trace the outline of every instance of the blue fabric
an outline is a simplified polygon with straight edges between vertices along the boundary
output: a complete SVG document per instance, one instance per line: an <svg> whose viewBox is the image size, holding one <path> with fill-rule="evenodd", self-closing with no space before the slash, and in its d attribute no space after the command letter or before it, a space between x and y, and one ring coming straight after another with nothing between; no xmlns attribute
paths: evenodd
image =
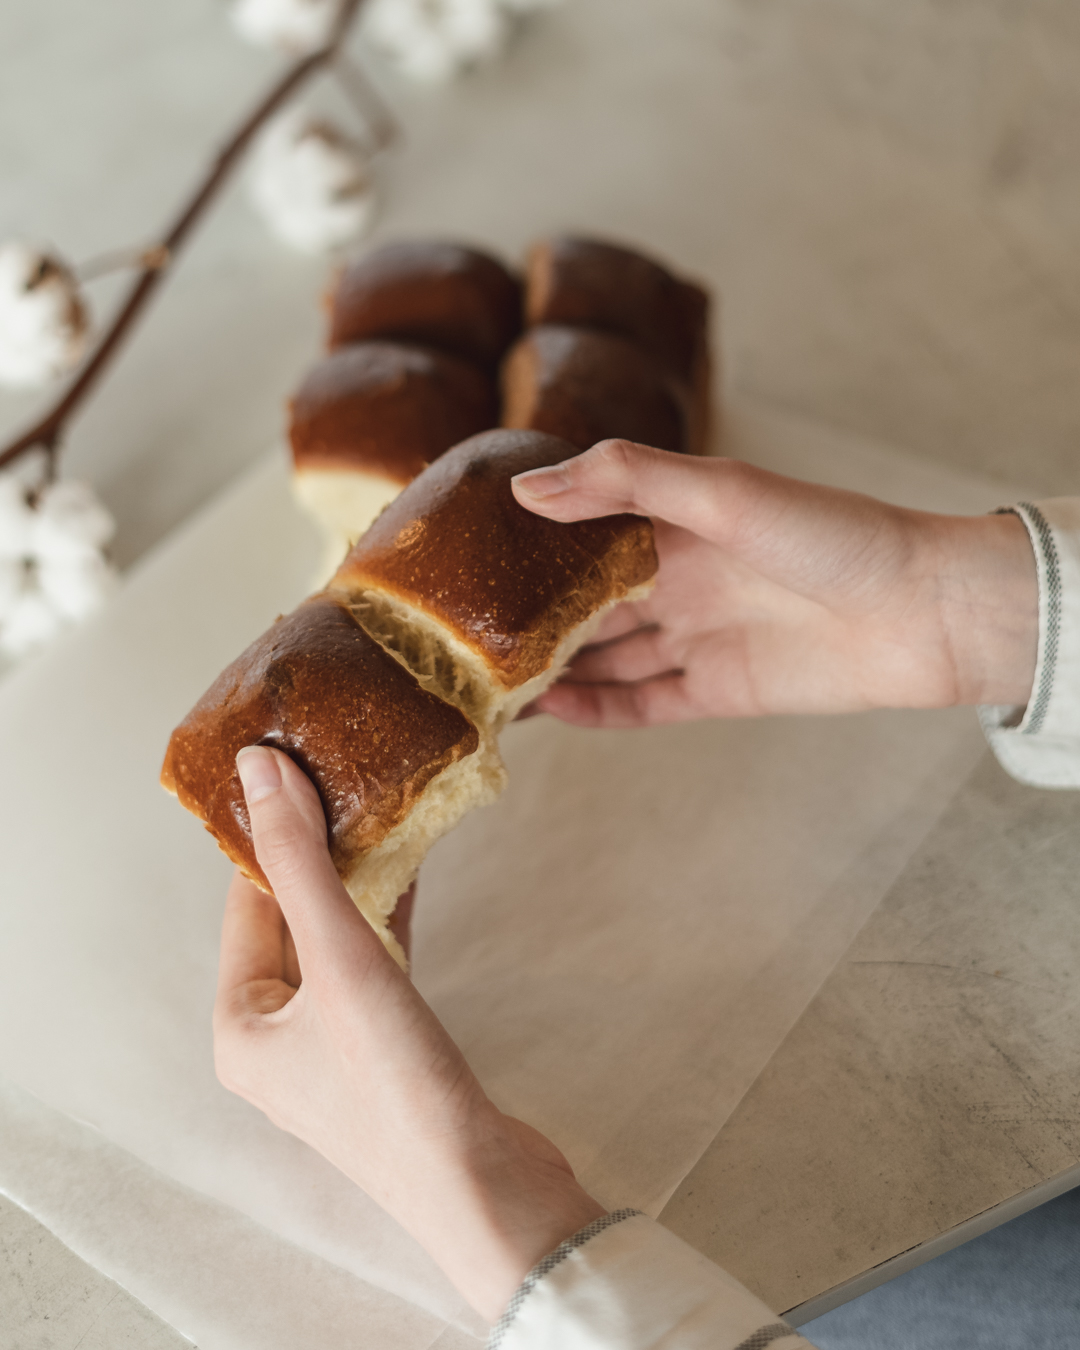
<svg viewBox="0 0 1080 1350"><path fill-rule="evenodd" d="M1074 1190L799 1328L804 1335L823 1350L1080 1350L1080 1191Z"/></svg>

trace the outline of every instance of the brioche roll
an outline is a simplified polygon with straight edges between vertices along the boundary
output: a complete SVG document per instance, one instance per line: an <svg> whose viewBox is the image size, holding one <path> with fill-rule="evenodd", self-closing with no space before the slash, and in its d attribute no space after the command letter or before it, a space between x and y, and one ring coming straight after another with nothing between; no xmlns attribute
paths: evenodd
<svg viewBox="0 0 1080 1350"><path fill-rule="evenodd" d="M604 612L622 600L639 598L648 592L657 566L651 523L643 517L623 515L566 524L547 520L518 505L509 483L514 474L574 457L579 449L568 442L536 431L499 429L471 438L444 455L397 498L352 549L330 583L330 590L347 601L365 627L408 665L423 683L465 710L489 739L523 706L552 683L576 650L594 633Z"/></svg>
<svg viewBox="0 0 1080 1350"><path fill-rule="evenodd" d="M693 453L706 453L709 438L711 369L709 346L709 296L701 287L678 278L656 261L631 249L600 240L563 236L537 243L529 253L525 297L526 320L530 325L557 324L605 330L632 341L684 384L688 395L688 449Z"/></svg>
<svg viewBox="0 0 1080 1350"><path fill-rule="evenodd" d="M392 338L431 346L474 362L493 372L505 351L521 329L521 285L500 262L485 253L453 243L434 241L409 241L385 245L343 271L330 301L329 347L375 337Z"/></svg>
<svg viewBox="0 0 1080 1350"><path fill-rule="evenodd" d="M322 576L330 575L350 546L403 487L450 446L497 421L495 385L472 364L429 349L385 341L372 341L344 347L322 359L307 375L290 404L290 437L294 461L293 488L298 502L326 533L329 564Z"/></svg>
<svg viewBox="0 0 1080 1350"><path fill-rule="evenodd" d="M318 593L273 626L224 671L171 736L161 775L162 784L205 824L225 853L259 887L270 889L254 853L249 819L235 763L236 751L251 744L269 745L287 752L315 782L327 817L330 852L336 868L353 899L399 962L405 964L402 950L386 926L398 897L410 884L428 847L473 807L494 799L505 781L500 761L483 753L477 729L461 711L427 691L362 628L341 598Z"/></svg>
<svg viewBox="0 0 1080 1350"><path fill-rule="evenodd" d="M558 325L541 325L530 330L513 346L502 367L503 427L539 430L563 438L583 450L603 439L621 438L676 452L688 449L685 413L676 382L636 345L612 334Z"/></svg>

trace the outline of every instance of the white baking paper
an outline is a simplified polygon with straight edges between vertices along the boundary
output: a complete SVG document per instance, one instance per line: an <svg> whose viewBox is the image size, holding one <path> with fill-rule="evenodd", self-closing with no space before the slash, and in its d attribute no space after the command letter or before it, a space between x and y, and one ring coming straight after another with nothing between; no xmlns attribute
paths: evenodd
<svg viewBox="0 0 1080 1350"><path fill-rule="evenodd" d="M424 867L416 925L416 978L500 1105L552 1134L602 1201L657 1209L708 1144L977 755L981 743L972 713L954 712L700 724L624 733L584 732L541 719L511 728L505 742L512 783L505 797L440 844ZM146 561L105 615L0 686L0 785L3 981L0 987L0 1071L181 1183L253 1217L275 1233L435 1315L478 1330L475 1319L416 1244L328 1164L215 1083L209 1029L222 898L230 870L200 826L156 786L168 732L228 659L303 592L319 546L288 500L282 459L276 454ZM996 504L998 490L773 418L738 412L726 448L813 478L887 487L893 499L977 510Z"/></svg>
<svg viewBox="0 0 1080 1350"><path fill-rule="evenodd" d="M196 1193L147 1166L91 1128L45 1106L23 1090L0 1081L0 1192L15 1197L72 1250L108 1274L202 1350L430 1350L477 1350L477 1339L462 1336L440 1320L283 1240L227 1206ZM0 1348L25 1350L23 1340L5 1339L6 1324L0 1304Z"/></svg>

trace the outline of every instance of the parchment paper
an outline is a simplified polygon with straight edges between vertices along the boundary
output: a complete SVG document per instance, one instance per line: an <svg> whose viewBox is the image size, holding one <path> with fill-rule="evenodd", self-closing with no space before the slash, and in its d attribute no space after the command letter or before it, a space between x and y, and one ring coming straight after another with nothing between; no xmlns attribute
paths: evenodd
<svg viewBox="0 0 1080 1350"><path fill-rule="evenodd" d="M499 1103L552 1135L601 1200L657 1210L701 1153L915 846L982 747L972 714L963 711L681 726L640 733L585 733L541 719L511 729L505 742L512 783L506 796L438 846L424 868L416 929L416 979ZM221 904L229 869L199 825L155 786L167 733L228 659L304 591L318 547L288 501L281 456L275 455L148 560L102 619L0 686L0 816L4 821L0 1070L173 1178L256 1219L278 1234L437 1315L477 1329L475 1320L420 1249L330 1166L215 1083L208 1032ZM894 497L979 511L1011 496L878 450L743 412L729 423L728 449L828 480L883 479Z"/></svg>
<svg viewBox="0 0 1080 1350"><path fill-rule="evenodd" d="M0 1192L14 1196L62 1241L133 1294L201 1350L457 1350L477 1350L477 1342L402 1299L373 1286L274 1235L235 1210L188 1189L152 1169L90 1127L49 1108L23 1090L0 1081ZM43 1349L44 1341L14 1339L0 1303L0 1345L5 1350Z"/></svg>

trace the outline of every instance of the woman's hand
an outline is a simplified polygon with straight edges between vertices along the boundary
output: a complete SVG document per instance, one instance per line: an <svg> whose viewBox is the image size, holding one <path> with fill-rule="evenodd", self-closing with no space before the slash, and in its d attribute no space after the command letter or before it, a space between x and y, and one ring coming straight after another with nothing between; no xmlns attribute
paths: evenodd
<svg viewBox="0 0 1080 1350"><path fill-rule="evenodd" d="M532 1128L499 1112L487 1097L457 1048L351 901L328 856L324 815L315 789L300 769L282 752L255 746L237 756L259 861L274 889L276 900L238 874L228 894L214 1025L216 1067L222 1083L263 1110L276 1124L307 1142L358 1184L419 1240L474 1307L492 1322L535 1262L605 1210L579 1187L559 1150Z"/></svg>
<svg viewBox="0 0 1080 1350"><path fill-rule="evenodd" d="M568 462L518 475L513 484L517 501L536 513L564 522L628 511L653 517L661 569L649 599L613 610L592 645L579 654L565 678L538 701L539 707L571 723L611 727L643 725L710 716L840 712L879 707L931 707L958 704L1024 704L1030 695L1037 650L1038 610L1035 562L1024 525L1015 515L953 517L906 510L855 494L787 479L734 460L681 456L621 441L606 441Z"/></svg>

